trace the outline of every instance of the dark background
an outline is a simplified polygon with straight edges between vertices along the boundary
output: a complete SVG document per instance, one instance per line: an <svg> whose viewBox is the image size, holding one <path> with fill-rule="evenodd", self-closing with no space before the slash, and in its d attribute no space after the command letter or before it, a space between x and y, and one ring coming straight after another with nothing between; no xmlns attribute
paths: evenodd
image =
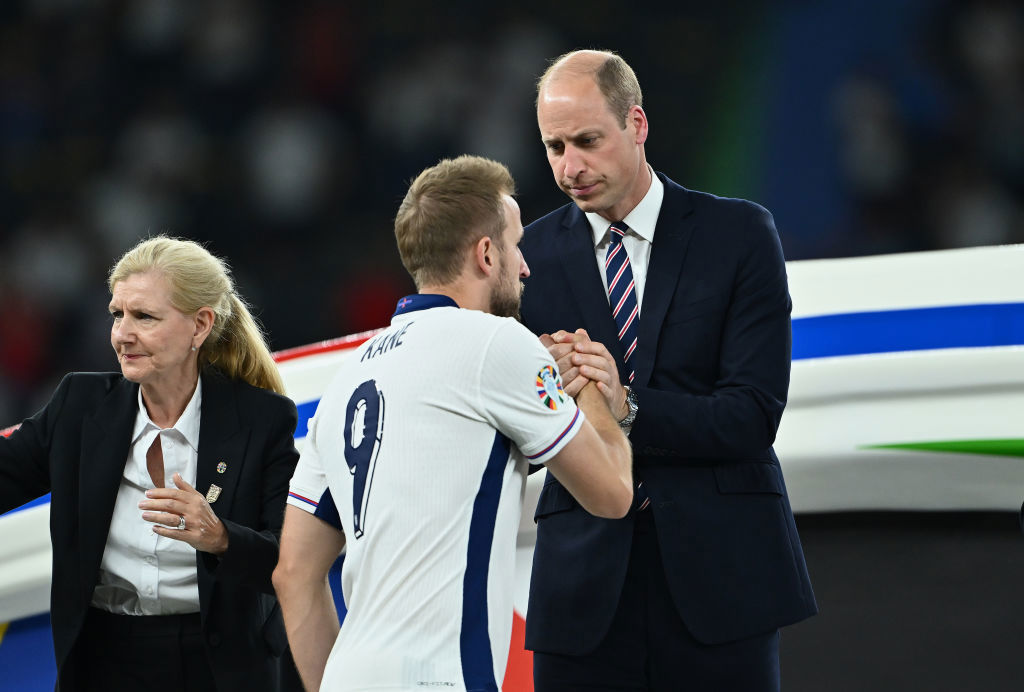
<svg viewBox="0 0 1024 692"><path fill-rule="evenodd" d="M788 260L1024 241L1024 19L1013 2L825 1L677 3L561 2L520 2L509 8L474 2L425 3L238 0L6 0L0 4L0 371L0 421L15 422L39 408L65 371L116 368L107 333L105 273L117 257L140 238L158 231L198 239L233 263L242 293L254 304L276 350L386 325L396 299L412 288L393 249L392 217L411 177L442 157L475 152L507 163L518 181L524 223L561 204L536 131L533 84L551 57L578 47L604 47L620 51L641 78L651 130L646 153L654 166L687 187L756 200L774 212Z"/></svg>
<svg viewBox="0 0 1024 692"><path fill-rule="evenodd" d="M141 237L160 232L197 239L228 259L277 350L385 325L398 298L413 289L393 250L392 217L411 177L442 157L474 152L506 162L518 181L524 223L561 204L536 131L533 84L551 57L578 47L610 48L621 53L639 74L651 129L646 153L653 166L687 187L756 200L774 212L788 260L1024 242L1024 19L1018 3L993 0L656 3L586 2L450 3L233 0L3 0L0 7L0 420L14 423L41 407L65 371L116 369L109 343L105 276L114 260ZM822 614L783 633L783 674L787 690L995 690L1020 688L1022 550L1013 515L802 515L799 520Z"/></svg>

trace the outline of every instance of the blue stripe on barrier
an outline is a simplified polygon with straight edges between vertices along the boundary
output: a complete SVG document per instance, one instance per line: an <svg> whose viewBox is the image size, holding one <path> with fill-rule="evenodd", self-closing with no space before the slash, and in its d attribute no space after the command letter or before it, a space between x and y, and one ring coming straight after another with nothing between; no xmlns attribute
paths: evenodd
<svg viewBox="0 0 1024 692"><path fill-rule="evenodd" d="M793 336L793 360L838 356L937 349L1024 345L1024 303L1008 303L953 306L840 314L794 319L792 324Z"/></svg>
<svg viewBox="0 0 1024 692"><path fill-rule="evenodd" d="M48 493L31 501L21 506L0 515L3 516L44 504L49 504L50 500L50 494Z"/></svg>
<svg viewBox="0 0 1024 692"><path fill-rule="evenodd" d="M319 399L298 404L297 403L298 421L294 436L297 440L303 438L308 434L308 421L314 414L319 403Z"/></svg>

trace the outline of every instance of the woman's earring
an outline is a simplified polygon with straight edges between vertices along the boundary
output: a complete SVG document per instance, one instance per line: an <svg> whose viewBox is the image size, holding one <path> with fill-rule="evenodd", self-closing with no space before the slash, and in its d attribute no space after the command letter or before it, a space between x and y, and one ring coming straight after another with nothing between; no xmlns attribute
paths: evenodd
<svg viewBox="0 0 1024 692"><path fill-rule="evenodd" d="M194 352L197 350L195 346L194 345L191 347L191 351Z"/></svg>

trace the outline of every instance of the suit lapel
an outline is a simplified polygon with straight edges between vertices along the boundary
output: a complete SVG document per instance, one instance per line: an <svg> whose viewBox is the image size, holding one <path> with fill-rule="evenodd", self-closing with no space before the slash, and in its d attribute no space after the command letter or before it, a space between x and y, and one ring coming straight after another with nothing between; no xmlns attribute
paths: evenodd
<svg viewBox="0 0 1024 692"><path fill-rule="evenodd" d="M229 517L237 484L244 462L249 428L241 424L231 383L218 373L204 372L202 376L202 398L197 471L195 489L208 498L216 496L211 506L219 517ZM209 494L214 484L221 490L212 489L214 494Z"/></svg>
<svg viewBox="0 0 1024 692"><path fill-rule="evenodd" d="M199 443L195 489L209 499L215 498L210 504L215 514L222 519L229 518L239 477L242 471L249 428L241 424L238 413L236 397L231 383L218 372L206 369L201 375L203 388L200 418ZM197 572L204 626L212 596L214 578L207 554L197 552Z"/></svg>
<svg viewBox="0 0 1024 692"><path fill-rule="evenodd" d="M621 373L624 369L622 348L595 257L592 229L584 214L574 206L564 223L564 232L560 235L561 245L559 252L567 281L570 285L583 320L582 328L586 329L591 339L604 344L618 364Z"/></svg>
<svg viewBox="0 0 1024 692"><path fill-rule="evenodd" d="M635 369L636 374L635 383L639 386L647 386L652 373L659 334L682 272L687 248L695 227L687 191L664 176L658 174L665 186L664 195L656 226L641 308Z"/></svg>
<svg viewBox="0 0 1024 692"><path fill-rule="evenodd" d="M121 378L94 413L83 419L79 467L79 527L82 544L82 579L86 588L92 589L96 583L96 577L105 547L115 502L126 463L133 430L138 410L138 385Z"/></svg>

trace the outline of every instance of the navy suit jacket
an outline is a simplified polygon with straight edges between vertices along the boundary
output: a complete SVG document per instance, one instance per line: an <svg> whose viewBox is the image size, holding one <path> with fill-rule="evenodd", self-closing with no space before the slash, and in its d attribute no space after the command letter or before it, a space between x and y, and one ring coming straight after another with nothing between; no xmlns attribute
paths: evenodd
<svg viewBox="0 0 1024 692"><path fill-rule="evenodd" d="M816 606L779 463L772 446L787 398L791 352L790 301L783 253L771 214L754 203L687 190L658 173L666 189L656 227L641 308L634 384L640 408L630 435L634 456L634 473L649 493L668 586L681 618L698 642L716 644L765 633L815 614ZM622 589L633 533L633 519L611 520L592 517L549 473L536 510L538 529L527 619L526 648L575 656L593 650L608 630ZM536 334L583 328L613 354L623 374L622 352L595 258L591 227L577 205L569 204L528 225L520 248L531 270L523 297L522 320Z"/></svg>
<svg viewBox="0 0 1024 692"><path fill-rule="evenodd" d="M278 659L287 645L281 614L271 582L289 481L298 458L293 439L297 418L295 405L288 398L226 378L213 369L202 373L202 399L196 489L204 495L214 482L223 489L212 507L229 533L229 549L220 557L197 551L197 571L203 631L211 668L220 690L277 691L282 665ZM53 556L50 615L60 690L75 690L73 656L97 580L119 484L127 458L138 407L138 386L116 373L74 373L65 377L48 404L6 439L0 438L0 513L51 491L50 528ZM216 470L221 461L227 464L222 473Z"/></svg>

